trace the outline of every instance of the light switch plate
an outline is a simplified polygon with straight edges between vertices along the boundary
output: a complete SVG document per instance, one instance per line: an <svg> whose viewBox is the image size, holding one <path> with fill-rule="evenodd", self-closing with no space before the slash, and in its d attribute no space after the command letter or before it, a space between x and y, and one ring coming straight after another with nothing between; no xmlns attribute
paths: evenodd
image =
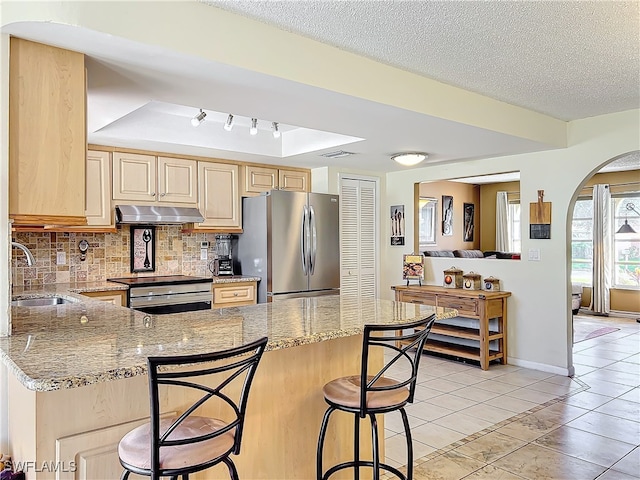
<svg viewBox="0 0 640 480"><path fill-rule="evenodd" d="M201 248L201 255L200 259L203 260L207 260L208 256L208 250L205 248Z"/></svg>
<svg viewBox="0 0 640 480"><path fill-rule="evenodd" d="M528 254L528 260L531 261L540 261L540 250L538 249L529 249Z"/></svg>
<svg viewBox="0 0 640 480"><path fill-rule="evenodd" d="M66 264L66 252L57 252L56 263L58 265L62 265Z"/></svg>

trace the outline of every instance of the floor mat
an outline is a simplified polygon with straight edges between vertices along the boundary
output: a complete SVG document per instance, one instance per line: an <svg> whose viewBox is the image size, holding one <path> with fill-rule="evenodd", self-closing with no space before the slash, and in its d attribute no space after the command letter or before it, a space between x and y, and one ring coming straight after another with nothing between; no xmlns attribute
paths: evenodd
<svg viewBox="0 0 640 480"><path fill-rule="evenodd" d="M574 327L573 343L577 343L611 333L619 330L619 328L609 327L603 327L602 324L594 323L583 321L578 321L574 318L573 329Z"/></svg>

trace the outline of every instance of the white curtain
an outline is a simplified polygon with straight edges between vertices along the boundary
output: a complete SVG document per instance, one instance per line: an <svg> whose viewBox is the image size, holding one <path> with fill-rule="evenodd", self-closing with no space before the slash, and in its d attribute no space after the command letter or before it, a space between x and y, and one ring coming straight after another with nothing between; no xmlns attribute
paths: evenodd
<svg viewBox="0 0 640 480"><path fill-rule="evenodd" d="M596 183L593 187L593 276L592 295L590 309L596 314L608 315L610 308L611 259L612 236L611 207L611 199L609 185Z"/></svg>
<svg viewBox="0 0 640 480"><path fill-rule="evenodd" d="M498 191L496 199L496 250L502 252L510 252L509 237L508 201L506 191Z"/></svg>

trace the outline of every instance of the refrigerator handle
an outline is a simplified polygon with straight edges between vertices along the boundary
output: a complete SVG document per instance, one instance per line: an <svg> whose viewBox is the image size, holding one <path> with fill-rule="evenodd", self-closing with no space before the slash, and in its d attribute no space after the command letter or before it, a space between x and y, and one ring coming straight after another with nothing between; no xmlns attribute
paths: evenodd
<svg viewBox="0 0 640 480"><path fill-rule="evenodd" d="M310 262L310 275L314 275L316 257L317 245L317 239L316 220L314 206L310 206L310 217L311 239Z"/></svg>
<svg viewBox="0 0 640 480"><path fill-rule="evenodd" d="M307 264L306 260L308 255L306 254L307 248L306 235L307 237L307 222L308 210L306 204L303 208L303 212L301 217L301 221L300 242L301 254L302 268L305 275L308 275Z"/></svg>

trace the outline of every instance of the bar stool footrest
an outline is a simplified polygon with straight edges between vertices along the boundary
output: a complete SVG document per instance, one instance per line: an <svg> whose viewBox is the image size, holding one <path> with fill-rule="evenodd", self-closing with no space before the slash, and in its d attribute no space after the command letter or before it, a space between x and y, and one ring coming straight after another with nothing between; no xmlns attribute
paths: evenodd
<svg viewBox="0 0 640 480"><path fill-rule="evenodd" d="M339 471L348 468L355 468L356 464L360 467L374 467L373 461L366 461L362 460L358 462L353 461L341 463L332 467L322 476L322 480L327 480L330 476ZM395 475L402 480L407 480L406 476L396 468L382 462L378 464L381 469L388 471Z"/></svg>

